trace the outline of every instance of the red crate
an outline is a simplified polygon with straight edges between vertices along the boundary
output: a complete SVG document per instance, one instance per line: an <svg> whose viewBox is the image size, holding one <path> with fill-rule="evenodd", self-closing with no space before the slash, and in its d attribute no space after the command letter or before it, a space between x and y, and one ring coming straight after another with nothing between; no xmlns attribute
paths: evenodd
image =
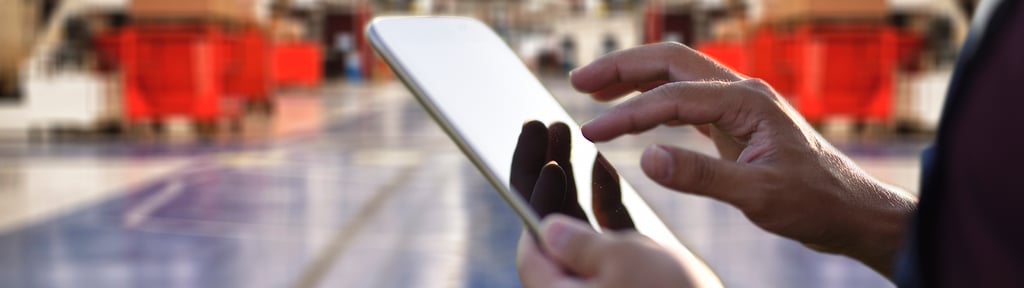
<svg viewBox="0 0 1024 288"><path fill-rule="evenodd" d="M160 24L133 26L125 29L120 53L122 57L121 66L123 74L125 118L130 122L149 120L157 121L170 116L187 116L201 122L211 122L220 117L237 114L237 106L231 104L231 99L224 97L224 58L227 52L223 32L219 26L210 24L178 24L164 23Z"/></svg>
<svg viewBox="0 0 1024 288"><path fill-rule="evenodd" d="M275 86L291 86L314 87L319 85L322 78L322 74L320 64L322 59L320 48L316 43L306 42L290 42L286 43L278 43L274 45L272 55L272 75Z"/></svg>
<svg viewBox="0 0 1024 288"><path fill-rule="evenodd" d="M794 106L811 122L819 122L828 116L835 115L851 116L858 120L888 120L890 116L893 90L893 79L897 61L903 57L914 57L912 52L900 52L900 46L908 46L913 44L901 44L901 34L895 29L883 24L859 23L805 23L787 31L766 26L756 31L748 46L750 75L767 81L779 92L788 98Z"/></svg>
<svg viewBox="0 0 1024 288"><path fill-rule="evenodd" d="M98 65L97 69L101 72L111 72L117 69L121 60L121 54L120 52L122 35L119 31L115 30L113 31L108 31L97 35L93 40L94 45L96 48L98 61Z"/></svg>
<svg viewBox="0 0 1024 288"><path fill-rule="evenodd" d="M792 42L786 46L790 66L794 71L792 100L797 108L810 122L818 122L828 115L846 115L861 120L869 119L886 121L890 117L893 98L893 79L898 57L898 44L895 30L880 24L803 24L794 31Z"/></svg>
<svg viewBox="0 0 1024 288"><path fill-rule="evenodd" d="M729 42L724 41L720 42L705 42L700 44L697 48L697 50L739 73L747 74L750 73L748 51L745 44L737 42Z"/></svg>
<svg viewBox="0 0 1024 288"><path fill-rule="evenodd" d="M259 102L268 101L271 93L271 65L270 61L271 55L271 47L266 35L259 29L254 27L244 28L241 32L229 36L230 49L231 51L226 68L225 87L227 93L233 96L237 96L245 100Z"/></svg>
<svg viewBox="0 0 1024 288"><path fill-rule="evenodd" d="M898 45L898 69L907 72L919 72L924 69L920 60L921 58L924 47L924 40L922 36L914 32L906 30L900 30L896 32Z"/></svg>
<svg viewBox="0 0 1024 288"><path fill-rule="evenodd" d="M786 34L776 32L775 30L766 27L757 30L747 44L748 54L748 73L750 76L757 77L769 83L780 93L784 95L788 95L792 94L793 88L793 72L789 65L791 65L790 57L787 53L786 45L788 41Z"/></svg>

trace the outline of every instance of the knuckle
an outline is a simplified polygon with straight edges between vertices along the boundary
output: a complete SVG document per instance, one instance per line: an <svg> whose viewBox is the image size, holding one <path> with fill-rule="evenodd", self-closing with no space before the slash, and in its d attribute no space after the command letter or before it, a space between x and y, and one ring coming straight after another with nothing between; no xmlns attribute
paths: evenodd
<svg viewBox="0 0 1024 288"><path fill-rule="evenodd" d="M763 79L757 78L751 78L740 81L740 83L741 83L752 89L757 90L771 90L771 86L765 81Z"/></svg>
<svg viewBox="0 0 1024 288"><path fill-rule="evenodd" d="M667 83L656 88L657 92L655 92L663 97L675 98L683 94L691 86L684 82L670 82L672 83Z"/></svg>
<svg viewBox="0 0 1024 288"><path fill-rule="evenodd" d="M738 100L738 104L745 107L749 112L766 113L770 115L780 111L782 111L780 102L784 101L778 93L766 82L760 79L754 78L732 83L733 87L738 90L737 93L741 95Z"/></svg>
<svg viewBox="0 0 1024 288"><path fill-rule="evenodd" d="M691 93L689 91L693 88L689 83L683 82L673 82L655 88L653 97L657 98L661 109L672 110L677 114L684 110L681 108L686 100L686 95Z"/></svg>
<svg viewBox="0 0 1024 288"><path fill-rule="evenodd" d="M746 93L751 95L754 97L750 97L758 100L759 104L771 107L779 107L779 103L785 101L780 94L777 93L768 83L763 80L754 78L756 79L749 79L741 81L741 87L743 87Z"/></svg>
<svg viewBox="0 0 1024 288"><path fill-rule="evenodd" d="M774 91L774 89L765 81L761 79L755 78L750 78L735 83L750 95L761 96L757 98L776 100L775 99L779 96Z"/></svg>
<svg viewBox="0 0 1024 288"><path fill-rule="evenodd" d="M691 57L686 57L696 53L695 51L686 45L678 42L672 41L664 42L657 44L659 49L661 53L667 56L670 60L671 66L685 65L685 63L680 63ZM681 67L686 67L684 66L678 66Z"/></svg>
<svg viewBox="0 0 1024 288"><path fill-rule="evenodd" d="M682 49L688 49L685 45L679 42L675 41L665 41L667 42L663 42L656 44L660 48L668 50L671 52L678 51Z"/></svg>
<svg viewBox="0 0 1024 288"><path fill-rule="evenodd" d="M657 87L645 93L649 95L647 100L659 103L663 107L669 107L680 101L682 96L686 94L686 90L690 87L684 82L674 82L672 83L668 83ZM634 105L640 105L640 103L630 103Z"/></svg>

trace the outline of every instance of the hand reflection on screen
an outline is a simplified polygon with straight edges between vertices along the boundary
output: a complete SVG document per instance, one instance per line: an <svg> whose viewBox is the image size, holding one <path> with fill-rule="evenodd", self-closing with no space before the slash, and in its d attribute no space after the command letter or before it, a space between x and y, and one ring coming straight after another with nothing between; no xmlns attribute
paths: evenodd
<svg viewBox="0 0 1024 288"><path fill-rule="evenodd" d="M524 123L513 157L510 183L530 205L541 218L553 213L563 214L586 221L587 217L577 199L577 189L572 165L570 161L571 149L571 132L566 124L557 121L549 127L539 121L532 121ZM636 229L627 209L623 205L621 199L621 189L618 174L599 152L593 165L592 188L592 206L595 217L600 226L613 230Z"/></svg>

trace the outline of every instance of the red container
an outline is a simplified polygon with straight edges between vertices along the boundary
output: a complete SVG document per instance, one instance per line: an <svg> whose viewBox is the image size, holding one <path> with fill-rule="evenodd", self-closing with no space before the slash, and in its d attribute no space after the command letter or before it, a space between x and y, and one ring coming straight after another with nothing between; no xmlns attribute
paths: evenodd
<svg viewBox="0 0 1024 288"><path fill-rule="evenodd" d="M786 54L787 35L782 33L779 33L769 28L762 28L755 32L752 38L748 42L748 75L760 78L769 83L780 93L784 95L791 95L793 91L793 72L790 66L792 62L791 56Z"/></svg>
<svg viewBox="0 0 1024 288"><path fill-rule="evenodd" d="M278 43L273 46L272 59L272 76L274 84L278 86L289 86L316 87L321 83L322 75L320 64L321 62L321 53L320 48L316 43L308 42L288 42L286 43Z"/></svg>
<svg viewBox="0 0 1024 288"><path fill-rule="evenodd" d="M750 65L746 46L742 43L734 42L704 42L699 45L697 50L713 58L720 63L732 69L737 72L745 74L749 73Z"/></svg>
<svg viewBox="0 0 1024 288"><path fill-rule="evenodd" d="M116 31L109 31L98 34L93 41L97 51L98 65L97 69L101 72L112 72L118 68L122 59L120 50L122 46L122 32L114 30Z"/></svg>
<svg viewBox="0 0 1024 288"><path fill-rule="evenodd" d="M163 118L171 116L187 116L201 122L211 122L220 117L237 114L237 106L230 105L230 99L224 97L224 58L227 52L223 32L219 26L210 24L164 24L138 25L125 29L121 48L124 95L125 119L130 122L149 120L159 121Z"/></svg>
<svg viewBox="0 0 1024 288"><path fill-rule="evenodd" d="M271 93L271 47L266 35L259 28L251 27L231 36L230 47L231 52L227 62L225 81L225 87L227 94L249 101L261 102L268 101Z"/></svg>
<svg viewBox="0 0 1024 288"><path fill-rule="evenodd" d="M893 80L897 62L902 57L913 57L913 52L901 52L900 46L909 46L913 44L901 44L898 30L885 25L876 23L804 23L790 30L778 30L768 27L763 28L756 32L749 44L750 75L764 80L789 99L795 108L811 122L820 122L826 117L836 115L850 116L859 121L870 120L886 121L890 118L894 86Z"/></svg>
<svg viewBox="0 0 1024 288"><path fill-rule="evenodd" d="M919 72L924 69L920 60L922 55L922 51L924 47L924 39L919 35L910 31L903 30L896 32L898 44L898 69L907 72Z"/></svg>
<svg viewBox="0 0 1024 288"><path fill-rule="evenodd" d="M790 67L794 68L793 89L794 106L811 122L818 122L828 115L840 115L851 116L859 120L877 120L886 121L890 118L894 87L893 79L898 57L898 47L897 36L893 29L881 24L805 24L798 27L794 33L791 45L787 46L788 59L793 59Z"/></svg>

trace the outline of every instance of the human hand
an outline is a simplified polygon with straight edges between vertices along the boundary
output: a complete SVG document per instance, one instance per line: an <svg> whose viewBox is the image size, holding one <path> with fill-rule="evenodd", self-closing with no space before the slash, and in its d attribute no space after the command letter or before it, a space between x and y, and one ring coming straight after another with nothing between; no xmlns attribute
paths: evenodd
<svg viewBox="0 0 1024 288"><path fill-rule="evenodd" d="M601 233L592 230L577 200L572 166L570 161L571 135L568 126L563 123L554 123L549 128L537 120L524 124L513 158L511 184L541 217L545 217L538 240L546 247L547 255L542 252L533 238L521 237L517 256L520 275L525 287L621 287L625 286L646 287L677 287L715 286L720 284L708 268L691 257L682 257L659 246L649 239L635 232L635 227L628 211L621 201L621 188L618 175L609 163L598 153L592 170L593 212L598 223L607 232ZM696 285L702 281L708 285Z"/></svg>
<svg viewBox="0 0 1024 288"><path fill-rule="evenodd" d="M599 233L593 230L588 223L559 214L555 214L545 218L541 225L539 243L545 247L542 252L537 243L524 235L520 240L517 257L520 277L524 287L653 287L704 287L721 286L716 282L709 282L705 285L701 284L695 270L687 266L684 260L663 248L651 240L632 230L611 231L603 233Z"/></svg>
<svg viewBox="0 0 1024 288"><path fill-rule="evenodd" d="M867 174L815 132L798 113L766 83L734 72L688 47L673 42L643 46L609 54L571 73L571 81L578 91L589 93L598 100L612 100L634 91L643 93L603 113L582 127L584 136L595 142L608 141L628 133L640 133L661 125L694 125L715 142L722 159L716 159L693 151L666 145L651 145L641 158L641 167L651 179L671 189L712 197L737 207L754 223L766 230L799 241L816 250L844 254L859 260L886 276L901 244L907 219L915 210L917 199L913 196L883 184Z"/></svg>

